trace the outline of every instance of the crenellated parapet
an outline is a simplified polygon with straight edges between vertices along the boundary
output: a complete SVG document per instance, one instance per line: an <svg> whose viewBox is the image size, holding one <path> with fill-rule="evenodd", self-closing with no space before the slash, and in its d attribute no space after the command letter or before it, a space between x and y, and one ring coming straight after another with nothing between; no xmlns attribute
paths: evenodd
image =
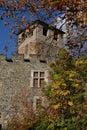
<svg viewBox="0 0 87 130"><path fill-rule="evenodd" d="M7 58L6 55L4 55L0 54L0 64L3 63L1 64L13 62L14 65L14 63L23 62L29 62L33 64L34 63L40 63L38 62L43 63L47 63L46 59L45 59L39 57L38 59L38 56L34 54L30 54L28 58L24 57L24 54L13 54L11 58Z"/></svg>
<svg viewBox="0 0 87 130"><path fill-rule="evenodd" d="M49 76L48 72L50 68L48 64L53 61L56 61L58 58L58 53L59 49L63 47L63 40L62 35L65 33L43 22L39 21L35 21L34 23L27 28L23 30L18 33L18 48L17 53L13 54L11 58L7 58L6 55L0 55L0 109L1 117L0 124L2 124L2 126L5 126L6 121L10 119L12 114L13 114L11 110L11 105L14 97L17 92L24 92L21 90L27 90L30 102L33 103L33 109L35 110L37 106L36 105L39 98L44 105L46 103L43 97L42 92L40 88L45 84L43 83L48 83L49 77Z"/></svg>
<svg viewBox="0 0 87 130"><path fill-rule="evenodd" d="M11 58L7 58L6 55L2 54L4 55L0 54L0 62L8 62L19 61L23 61L24 59L24 55L20 54L13 55Z"/></svg>

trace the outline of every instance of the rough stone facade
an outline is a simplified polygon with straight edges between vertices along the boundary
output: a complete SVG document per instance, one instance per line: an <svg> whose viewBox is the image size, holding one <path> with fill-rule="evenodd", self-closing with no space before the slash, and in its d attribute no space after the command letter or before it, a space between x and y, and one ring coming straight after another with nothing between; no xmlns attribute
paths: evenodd
<svg viewBox="0 0 87 130"><path fill-rule="evenodd" d="M33 23L30 27L25 30L24 30L18 34L19 39L18 42L18 53L20 54L24 54L25 59L26 58L29 58L30 54L36 54L39 58L40 59L48 61L46 62L55 61L58 57L58 53L59 49L63 47L63 36L64 32L61 31L40 21L37 21Z"/></svg>
<svg viewBox="0 0 87 130"><path fill-rule="evenodd" d="M15 95L17 91L19 91L24 88L28 88L29 91L31 91L31 96L33 100L33 96L41 96L40 89L41 88L36 88L32 86L31 87L32 75L31 77L32 71L37 71L37 72L39 71L47 73L48 69L49 68L47 64L39 62L38 60L35 61L25 62L23 58L23 54L22 56L20 55L18 55L13 57L13 62L10 62L5 60L5 56L0 56L0 107L1 119L0 119L2 124L7 120L8 114L11 110L10 109L11 102L13 95ZM46 76L48 75L46 73L45 76ZM31 60L33 58L32 56ZM46 81L47 79L47 77L46 77ZM32 88L32 92L31 90Z"/></svg>
<svg viewBox="0 0 87 130"><path fill-rule="evenodd" d="M39 97L42 98L43 102L41 103L45 104L44 99L41 93L41 87L40 85L38 86L37 78L35 78L35 82L34 79L34 72L37 72L35 73L36 75L35 76L40 73L39 81L40 79L42 84L43 83L43 79L46 83L48 83L49 77L48 75L49 67L48 63L53 61L57 60L58 57L57 56L59 49L63 47L63 41L62 36L63 32L60 31L55 29L55 28L47 26L49 28L45 28L48 30L45 30L44 35L42 34L43 28L44 27L47 25L41 22L36 22L31 26L31 30L33 27L33 35L31 36L29 36L29 32L26 31L29 29L27 29L23 31L18 34L19 39L18 40L18 54L14 54L12 57L12 59L6 60L6 58L4 55L0 55L0 117L0 124L2 124L4 126L9 118L9 113L11 113L11 104L13 97L16 93L16 92L21 90L24 88L26 88L29 92L29 96L31 101L34 102L33 106L35 111L36 107L36 101ZM54 34L55 30L57 33L57 38L55 37L54 39ZM24 35L23 32L27 32L28 33L26 37L22 35ZM35 83L37 87L35 87L33 83L34 81ZM48 54L47 56L47 52L50 52L49 56ZM50 38L48 39L46 41L46 38Z"/></svg>

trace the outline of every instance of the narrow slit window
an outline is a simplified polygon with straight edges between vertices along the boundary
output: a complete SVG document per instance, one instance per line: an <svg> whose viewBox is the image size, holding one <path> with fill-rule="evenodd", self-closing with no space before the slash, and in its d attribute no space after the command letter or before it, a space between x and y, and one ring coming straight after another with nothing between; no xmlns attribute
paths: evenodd
<svg viewBox="0 0 87 130"><path fill-rule="evenodd" d="M47 36L47 31L48 29L47 28L43 28L43 35L46 36Z"/></svg>
<svg viewBox="0 0 87 130"><path fill-rule="evenodd" d="M56 31L55 33L54 31L54 40L58 41L57 40L57 36L58 36Z"/></svg>

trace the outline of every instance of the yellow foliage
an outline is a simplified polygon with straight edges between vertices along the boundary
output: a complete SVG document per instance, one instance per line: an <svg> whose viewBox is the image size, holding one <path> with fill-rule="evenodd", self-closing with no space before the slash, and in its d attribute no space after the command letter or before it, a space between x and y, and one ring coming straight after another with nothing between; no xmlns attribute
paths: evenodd
<svg viewBox="0 0 87 130"><path fill-rule="evenodd" d="M54 90L60 87L61 83L62 82L56 82L54 83L53 84L51 90Z"/></svg>
<svg viewBox="0 0 87 130"><path fill-rule="evenodd" d="M62 86L65 87L67 86L66 83L56 82L52 85L52 90L56 89Z"/></svg>
<svg viewBox="0 0 87 130"><path fill-rule="evenodd" d="M60 95L66 96L66 95L70 94L70 91L68 90L62 90L61 92L60 90Z"/></svg>
<svg viewBox="0 0 87 130"><path fill-rule="evenodd" d="M76 72L74 71L70 71L69 78L73 78L76 74Z"/></svg>
<svg viewBox="0 0 87 130"><path fill-rule="evenodd" d="M73 83L72 86L74 87L78 87L80 85L76 83Z"/></svg>
<svg viewBox="0 0 87 130"><path fill-rule="evenodd" d="M53 105L53 107L55 110L59 108L60 106L60 104L55 104L57 105Z"/></svg>
<svg viewBox="0 0 87 130"><path fill-rule="evenodd" d="M73 102L72 101L68 101L68 104L69 106L73 106Z"/></svg>
<svg viewBox="0 0 87 130"><path fill-rule="evenodd" d="M64 82L62 85L62 86L66 87L67 86Z"/></svg>
<svg viewBox="0 0 87 130"><path fill-rule="evenodd" d="M83 60L79 59L78 59L75 64L77 66L83 64Z"/></svg>
<svg viewBox="0 0 87 130"><path fill-rule="evenodd" d="M71 78L69 78L69 81L73 81L73 79Z"/></svg>

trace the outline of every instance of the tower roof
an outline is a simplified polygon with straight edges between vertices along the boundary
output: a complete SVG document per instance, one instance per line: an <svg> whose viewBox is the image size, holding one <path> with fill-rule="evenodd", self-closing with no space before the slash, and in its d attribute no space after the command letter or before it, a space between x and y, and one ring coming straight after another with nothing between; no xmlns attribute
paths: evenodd
<svg viewBox="0 0 87 130"><path fill-rule="evenodd" d="M18 35L23 32L27 29L34 29L36 24L38 27L38 25L42 25L44 27L52 30L56 32L57 33L61 34L65 34L65 32L61 31L63 30L58 29L55 27L40 20L35 20L37 21L32 22L29 26L19 31L18 31L17 35Z"/></svg>

